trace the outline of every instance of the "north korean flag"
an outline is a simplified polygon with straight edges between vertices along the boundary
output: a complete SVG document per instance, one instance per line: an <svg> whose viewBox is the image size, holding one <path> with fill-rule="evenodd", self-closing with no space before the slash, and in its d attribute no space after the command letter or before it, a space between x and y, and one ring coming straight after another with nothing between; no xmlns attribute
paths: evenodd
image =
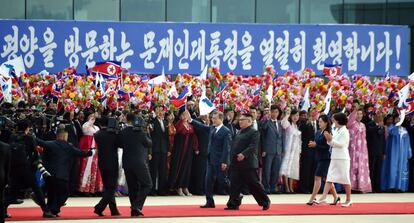
<svg viewBox="0 0 414 223"><path fill-rule="evenodd" d="M341 70L342 64L337 65L331 64L324 64L323 73L327 76L335 77L336 76L341 74Z"/></svg>
<svg viewBox="0 0 414 223"><path fill-rule="evenodd" d="M98 62L91 70L91 71L96 73L100 73L104 79L117 79L119 74L122 72L121 63L116 61L107 61L103 62Z"/></svg>

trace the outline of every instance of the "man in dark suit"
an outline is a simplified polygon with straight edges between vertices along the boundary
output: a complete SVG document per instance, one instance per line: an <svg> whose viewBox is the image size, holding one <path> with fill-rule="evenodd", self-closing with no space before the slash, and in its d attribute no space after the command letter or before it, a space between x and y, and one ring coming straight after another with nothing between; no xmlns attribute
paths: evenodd
<svg viewBox="0 0 414 223"><path fill-rule="evenodd" d="M72 144L74 147L79 148L79 145L80 135L82 135L82 129L77 128L74 122L74 119L75 115L74 111L64 113L63 118L67 126L66 128L68 132L68 142ZM79 184L79 159L75 157L72 161L71 172L69 180L69 187L70 195L76 195L78 186Z"/></svg>
<svg viewBox="0 0 414 223"><path fill-rule="evenodd" d="M231 186L230 193L230 197L225 210L238 210L241 203L241 198L240 193L243 185L247 185L251 193L260 206L265 210L270 209L270 200L265 191L262 184L261 185L257 171L259 167L258 154L259 135L258 131L253 129L252 125L253 121L253 116L249 113L245 113L239 118L240 132L235 137L232 142L230 157L231 161L230 166L231 171L230 178Z"/></svg>
<svg viewBox="0 0 414 223"><path fill-rule="evenodd" d="M129 198L131 205L131 216L143 216L142 209L147 196L150 192L152 187L152 182L147 162L148 158L148 148L152 147L152 142L149 136L148 131L143 129L141 118L136 117L133 113L128 113L126 119L126 127L119 133L119 140L120 146L123 150L123 154L122 161L126 179L129 190Z"/></svg>
<svg viewBox="0 0 414 223"><path fill-rule="evenodd" d="M191 175L191 180L190 184L189 189L192 194L201 195L205 195L205 182L207 165L209 140L210 128L196 128L195 126L195 130L198 140L199 149L199 153L197 156L193 156L192 168ZM196 120L204 125L209 126L210 124L210 120L209 115L201 115Z"/></svg>
<svg viewBox="0 0 414 223"><path fill-rule="evenodd" d="M152 127L151 131L152 149L152 157L149 163L153 187L152 190L151 195L156 195L157 193L160 195L166 195L167 191L167 157L169 145L168 124L164 117L165 113L162 105L155 108L156 117L151 121Z"/></svg>
<svg viewBox="0 0 414 223"><path fill-rule="evenodd" d="M92 156L94 152L93 150L86 151L80 150L67 141L68 139L68 130L64 127L59 127L57 131L57 139L52 141L44 141L37 138L37 143L44 148L44 158L45 166L52 175L46 179L46 184L48 196L48 200L47 205L48 207L54 215L59 216L61 207L64 205L69 195L69 183L71 166L73 159L79 156Z"/></svg>
<svg viewBox="0 0 414 223"><path fill-rule="evenodd" d="M280 108L276 105L272 105L270 111L270 119L263 122L262 129L262 142L263 150L262 152L263 164L262 181L265 189L268 194L272 193L276 193L276 185L278 181L279 177L279 172L282 160L283 144L283 129L281 125L279 120L282 112Z"/></svg>
<svg viewBox="0 0 414 223"><path fill-rule="evenodd" d="M5 188L8 183L8 178L10 167L10 158L11 156L10 149L9 145L0 141L0 222L4 222L5 213L4 200L4 192Z"/></svg>
<svg viewBox="0 0 414 223"><path fill-rule="evenodd" d="M315 140L315 135L317 128L311 123L316 123L316 119L315 121L314 118L308 119L308 113L305 111L299 111L300 118L298 126L302 134L301 135L302 144L301 148L300 165L300 176L299 191L302 193L311 193L313 189L315 170L315 149L309 147L309 142Z"/></svg>
<svg viewBox="0 0 414 223"><path fill-rule="evenodd" d="M98 156L98 166L101 173L104 189L102 198L99 202L95 207L94 212L100 216L103 216L103 212L108 204L112 216L120 215L119 211L118 211L115 199L115 191L116 189L119 171L118 164L118 144L116 130L116 126L111 126L108 129L108 123L109 119L106 117L102 117L100 120L100 125L101 129L95 133L94 138L98 148L99 153ZM116 125L115 119L110 120Z"/></svg>
<svg viewBox="0 0 414 223"><path fill-rule="evenodd" d="M223 125L224 115L222 112L216 111L212 113L211 119L212 121L212 126L208 126L201 123L195 120L190 121L196 129L205 129L209 131L208 154L207 166L207 170L205 182L205 190L207 202L200 208L215 208L215 203L213 198L214 190L214 186L217 179L219 184L225 184L225 182L219 180L225 179L224 176L220 177L218 175L224 175L228 165L228 156L230 149L231 138L231 134L229 129ZM187 112L188 119L191 115Z"/></svg>
<svg viewBox="0 0 414 223"><path fill-rule="evenodd" d="M369 161L370 177L372 184L372 192L381 192L381 180L382 162L385 155L385 149L386 145L385 136L385 130L382 118L380 112L374 116L374 121L370 117L365 118L366 122L366 136Z"/></svg>

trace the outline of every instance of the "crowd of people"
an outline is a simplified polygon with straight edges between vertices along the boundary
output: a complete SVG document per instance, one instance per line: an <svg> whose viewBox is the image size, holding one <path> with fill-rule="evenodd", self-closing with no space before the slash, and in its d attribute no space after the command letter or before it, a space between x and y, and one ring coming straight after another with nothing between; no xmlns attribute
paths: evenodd
<svg viewBox="0 0 414 223"><path fill-rule="evenodd" d="M238 210L244 194L252 194L265 211L271 206L268 194L291 193L311 193L308 205L325 204L329 192L333 195L333 205L341 201L337 191L345 190L347 199L342 203L343 208L352 205L351 193L414 191L412 147L414 140L414 119L399 120L399 114L371 113L369 104L364 106L355 101L349 114L339 111L333 111L328 114L321 114L289 108L283 111L276 104L266 108L250 107L248 111L237 113L232 109L226 109L222 112L215 110L208 115L198 115L197 99L188 98L185 108L169 111L162 105L155 106L150 112L144 110L112 111L100 106L96 109L79 110L68 112L57 111L57 104L52 101L32 107L22 101L15 110L4 102L2 112L0 163L6 168L1 168L0 174L2 195L1 199L4 203L2 216L11 217L7 213L7 207L11 204L21 203L26 189L31 188L33 200L42 208L44 217L57 217L69 196L103 196L95 208L95 213L101 217L108 204L112 215L119 215L114 195L128 195L131 203L131 216L141 216L144 203L147 195L154 196L177 195L181 196L206 195L206 203L200 208L215 208L213 194L227 194L229 198L226 209ZM323 184L323 195L317 198ZM10 129L11 119L16 121Z"/></svg>

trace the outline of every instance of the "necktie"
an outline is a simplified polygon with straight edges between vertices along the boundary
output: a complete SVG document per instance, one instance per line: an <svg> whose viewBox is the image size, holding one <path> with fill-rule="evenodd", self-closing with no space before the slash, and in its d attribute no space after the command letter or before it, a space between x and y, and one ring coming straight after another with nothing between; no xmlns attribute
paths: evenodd
<svg viewBox="0 0 414 223"><path fill-rule="evenodd" d="M164 132L165 130L164 124L162 120L159 120L162 131Z"/></svg>
<svg viewBox="0 0 414 223"><path fill-rule="evenodd" d="M278 125L277 126L277 121L273 121L274 126L275 125L277 132L279 132Z"/></svg>

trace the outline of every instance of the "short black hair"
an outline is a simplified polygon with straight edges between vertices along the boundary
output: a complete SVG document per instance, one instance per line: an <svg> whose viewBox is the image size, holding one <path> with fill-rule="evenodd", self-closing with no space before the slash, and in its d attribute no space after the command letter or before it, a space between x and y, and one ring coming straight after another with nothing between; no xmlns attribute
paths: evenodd
<svg viewBox="0 0 414 223"><path fill-rule="evenodd" d="M17 126L17 131L24 131L30 127L30 123L27 119L23 119L23 120L18 121Z"/></svg>
<svg viewBox="0 0 414 223"><path fill-rule="evenodd" d="M58 128L56 131L56 135L58 135L68 133L66 129L67 128Z"/></svg>
<svg viewBox="0 0 414 223"><path fill-rule="evenodd" d="M338 123L338 124L343 126L347 125L348 119L345 113L339 112L340 113L335 113L333 116L333 117Z"/></svg>
<svg viewBox="0 0 414 223"><path fill-rule="evenodd" d="M280 108L276 105L271 105L270 110L273 110L278 109L280 112Z"/></svg>
<svg viewBox="0 0 414 223"><path fill-rule="evenodd" d="M282 115L282 111L280 107L276 105L271 105L270 110L278 110L279 113L277 119L281 119L280 118Z"/></svg>
<svg viewBox="0 0 414 223"><path fill-rule="evenodd" d="M108 120L109 120L107 116L102 116L99 120L100 125L105 127L108 126Z"/></svg>
<svg viewBox="0 0 414 223"><path fill-rule="evenodd" d="M212 113L212 115L218 115L218 118L223 121L224 119L224 115L221 111L217 110L214 110Z"/></svg>
<svg viewBox="0 0 414 223"><path fill-rule="evenodd" d="M255 109L253 110L258 110L256 106L251 106L250 105L249 110Z"/></svg>
<svg viewBox="0 0 414 223"><path fill-rule="evenodd" d="M308 113L307 111L303 110L302 109L299 113L300 116Z"/></svg>
<svg viewBox="0 0 414 223"><path fill-rule="evenodd" d="M253 115L249 112L241 114L242 116L249 117L253 119Z"/></svg>

